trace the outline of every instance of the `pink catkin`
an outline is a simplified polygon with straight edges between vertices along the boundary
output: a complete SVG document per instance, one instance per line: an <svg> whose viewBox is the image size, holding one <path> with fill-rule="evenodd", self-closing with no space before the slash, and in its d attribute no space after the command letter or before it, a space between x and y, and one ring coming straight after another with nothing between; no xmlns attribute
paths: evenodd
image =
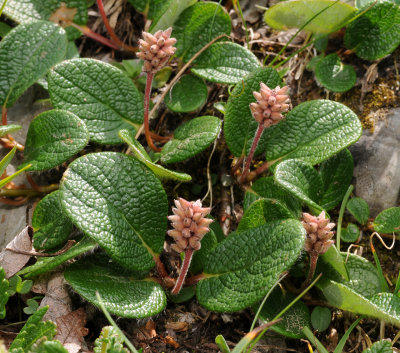
<svg viewBox="0 0 400 353"><path fill-rule="evenodd" d="M173 214L167 218L172 222L171 224L174 229L168 230L168 235L172 237L176 242L170 247L180 253L190 248L194 250L199 250L201 246L200 242L204 235L209 232L209 225L213 221L206 217L210 212L211 208L203 208L200 200L190 202L180 197L179 199L174 201L177 208L172 208Z"/></svg>
<svg viewBox="0 0 400 353"><path fill-rule="evenodd" d="M143 71L147 73L154 74L164 67L168 61L171 56L176 52L176 48L172 46L176 43L176 39L170 37L172 31L171 27L164 31L159 30L153 35L147 32L142 32L143 38L139 40L139 50L140 50L137 54L138 57L144 61L143 67Z"/></svg>
<svg viewBox="0 0 400 353"><path fill-rule="evenodd" d="M325 253L334 242L331 238L333 237L334 233L332 230L335 226L335 223L329 223L329 219L325 219L325 211L322 211L318 216L314 216L308 213L303 213L303 218L302 223L307 233L307 236L305 244L305 249L307 252L320 255Z"/></svg>

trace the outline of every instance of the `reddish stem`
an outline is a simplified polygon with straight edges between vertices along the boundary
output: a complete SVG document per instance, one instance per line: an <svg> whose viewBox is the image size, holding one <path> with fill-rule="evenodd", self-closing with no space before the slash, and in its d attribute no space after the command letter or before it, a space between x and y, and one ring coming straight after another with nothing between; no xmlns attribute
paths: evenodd
<svg viewBox="0 0 400 353"><path fill-rule="evenodd" d="M203 274L205 273L200 273L202 274L195 275L190 277L185 281L186 285L194 285L198 283L198 282L207 277Z"/></svg>
<svg viewBox="0 0 400 353"><path fill-rule="evenodd" d="M171 292L171 294L176 295L179 293L185 280L187 274L189 269L192 258L194 251L192 248L188 248L185 252L185 255L180 274L176 283L174 287Z"/></svg>
<svg viewBox="0 0 400 353"><path fill-rule="evenodd" d="M2 107L2 125L7 125L7 109L5 105L3 106Z"/></svg>
<svg viewBox="0 0 400 353"><path fill-rule="evenodd" d="M145 90L144 103L144 123L145 135L148 146L151 148L156 152L160 152L162 150L161 149L155 146L152 140L149 125L149 105L151 90L152 81L154 76L155 75L151 73L147 73L146 86Z"/></svg>
<svg viewBox="0 0 400 353"><path fill-rule="evenodd" d="M243 183L246 179L247 174L250 168L250 165L255 151L264 129L264 125L261 123L259 123L251 148L251 149L247 158L246 157L246 161L244 169L242 175L239 182Z"/></svg>
<svg viewBox="0 0 400 353"><path fill-rule="evenodd" d="M103 1L101 0L96 0L99 11L103 21L108 33L113 41L114 42L120 47L130 51L135 52L137 51L137 48L124 44L118 37L115 33L109 22L104 8Z"/></svg>
<svg viewBox="0 0 400 353"><path fill-rule="evenodd" d="M308 286L310 284L313 277L315 273L317 263L319 255L317 252L311 252L310 255L310 265L308 275L306 281L303 283L302 288L304 288Z"/></svg>
<svg viewBox="0 0 400 353"><path fill-rule="evenodd" d="M103 44L115 50L120 50L121 48L122 47L118 46L112 41L92 31L89 27L85 26L81 26L72 22L71 21L71 25L80 31L86 36L95 40L102 44Z"/></svg>

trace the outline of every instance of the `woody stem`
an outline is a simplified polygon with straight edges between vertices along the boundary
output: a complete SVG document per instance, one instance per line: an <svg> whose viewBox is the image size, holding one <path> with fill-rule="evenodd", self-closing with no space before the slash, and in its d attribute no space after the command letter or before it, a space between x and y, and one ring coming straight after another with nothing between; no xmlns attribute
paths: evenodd
<svg viewBox="0 0 400 353"><path fill-rule="evenodd" d="M146 86L145 90L144 103L144 123L145 135L148 146L154 150L154 151L159 152L160 150L159 148L155 146L152 140L149 125L149 105L151 90L152 81L154 76L155 75L151 73L147 73Z"/></svg>
<svg viewBox="0 0 400 353"><path fill-rule="evenodd" d="M174 287L171 292L171 294L176 295L180 292L181 289L187 275L190 265L194 251L192 248L188 248L185 252L185 255L180 274Z"/></svg>
<svg viewBox="0 0 400 353"><path fill-rule="evenodd" d="M245 166L242 175L239 182L243 183L246 179L247 174L250 168L250 165L252 161L253 157L255 151L262 134L264 129L264 127L263 123L259 123L258 127L255 134L250 151L246 160Z"/></svg>
<svg viewBox="0 0 400 353"><path fill-rule="evenodd" d="M81 32L88 37L93 39L99 42L100 43L105 45L115 50L120 50L121 48L112 41L92 31L89 27L85 26L81 26L72 22L70 24Z"/></svg>

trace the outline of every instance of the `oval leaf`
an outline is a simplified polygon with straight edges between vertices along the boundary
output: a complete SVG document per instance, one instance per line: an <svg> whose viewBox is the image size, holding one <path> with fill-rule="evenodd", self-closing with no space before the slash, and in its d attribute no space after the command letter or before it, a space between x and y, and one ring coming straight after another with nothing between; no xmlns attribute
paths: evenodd
<svg viewBox="0 0 400 353"><path fill-rule="evenodd" d="M77 0L8 0L4 10L4 14L16 22L21 24L33 22L39 20L51 21L57 23L64 17L71 19L75 23L81 25L85 25L88 18L88 6L85 1ZM71 26L66 28L69 41L80 37L81 32ZM0 4L5 1L0 0Z"/></svg>
<svg viewBox="0 0 400 353"><path fill-rule="evenodd" d="M298 158L312 164L319 163L337 153L346 147L355 142L360 138L362 131L362 127L357 115L343 104L328 100L315 100L302 103L294 108L280 123L266 130L264 133L266 140L266 158L272 164L278 159Z"/></svg>
<svg viewBox="0 0 400 353"><path fill-rule="evenodd" d="M129 146L132 150L134 157L144 164L151 170L153 171L155 175L161 179L170 179L177 180L183 182L187 182L192 180L191 176L185 173L181 173L169 170L163 167L152 162L152 160L143 147L132 135L128 130L120 130L119 135Z"/></svg>
<svg viewBox="0 0 400 353"><path fill-rule="evenodd" d="M0 43L0 76L2 80L0 84L0 105L10 107L21 95L28 88L40 78L44 76L49 69L65 57L67 45L67 40L65 31L60 27L52 23L43 21L39 21L32 23L18 26L8 33Z"/></svg>
<svg viewBox="0 0 400 353"><path fill-rule="evenodd" d="M89 138L87 129L83 121L74 114L67 111L57 110L52 110L41 113L34 118L29 127L24 153L25 161L19 166L22 168L31 163L31 170L41 171L53 168L63 163L83 149L87 145Z"/></svg>
<svg viewBox="0 0 400 353"><path fill-rule="evenodd" d="M400 327L400 298L390 293L382 293L377 295L369 300L345 285L334 281L329 281L322 286L320 284L319 286L322 292L330 304L340 309L354 313L376 318Z"/></svg>
<svg viewBox="0 0 400 353"><path fill-rule="evenodd" d="M273 176L268 177L264 177L257 180L246 190L244 201L244 212L248 209L253 202L260 198L267 198L274 199L278 200L284 204L287 208L293 214L294 218L300 217L301 205L298 199L284 189L279 186L275 181Z"/></svg>
<svg viewBox="0 0 400 353"><path fill-rule="evenodd" d="M247 75L261 66L256 56L249 50L235 43L227 42L223 43L215 43L212 45L194 61L191 71L195 74L209 81L214 82L228 84L235 84L239 82Z"/></svg>
<svg viewBox="0 0 400 353"><path fill-rule="evenodd" d="M105 307L110 313L127 318L142 318L151 316L156 314L163 310L166 304L166 296L161 286L157 283L151 280L146 279L142 280L135 279L136 275L102 258L96 258L93 256L75 263L67 268L64 274L65 278L76 292L93 304L99 306L95 291L99 292Z"/></svg>
<svg viewBox="0 0 400 353"><path fill-rule="evenodd" d="M292 219L271 222L259 227L245 231L232 233L223 241L217 245L209 255L204 270L206 278L198 283L196 291L200 304L213 311L236 311L246 308L262 298L276 281L281 272L291 267L301 252L304 245L305 231L300 222Z"/></svg>
<svg viewBox="0 0 400 353"><path fill-rule="evenodd" d="M385 210L378 214L374 221L374 228L377 232L384 233L400 232L400 207L394 207Z"/></svg>
<svg viewBox="0 0 400 353"><path fill-rule="evenodd" d="M60 191L58 190L46 196L38 203L34 210L32 218L32 226L34 230L33 244L35 249L50 249L63 244L68 238L73 229L73 225L65 213L61 206L60 195Z"/></svg>
<svg viewBox="0 0 400 353"><path fill-rule="evenodd" d="M317 203L320 201L322 188L322 181L320 176L313 166L300 160L287 160L279 163L275 171L275 181L282 187L312 208L322 211L322 207Z"/></svg>
<svg viewBox="0 0 400 353"><path fill-rule="evenodd" d="M379 0L369 10L351 23L347 28L345 36L345 44L347 48L354 50L359 57L366 60L377 60L393 52L400 43L400 6L389 0ZM358 13L362 12L372 4L367 4L364 8L360 9Z"/></svg>
<svg viewBox="0 0 400 353"><path fill-rule="evenodd" d="M332 314L329 308L317 306L313 310L311 314L311 322L314 329L320 331L318 332L322 332L326 330L329 326L331 322L332 318Z"/></svg>
<svg viewBox="0 0 400 353"><path fill-rule="evenodd" d="M134 270L148 270L154 266L153 257L161 253L165 237L168 205L165 192L158 178L141 163L131 157L119 153L106 152L85 155L72 162L64 175L60 187L62 194L62 204L67 214L76 226L97 242L114 259L127 268Z"/></svg>
<svg viewBox="0 0 400 353"><path fill-rule="evenodd" d="M316 66L315 73L316 77L319 82L323 86L329 90L335 92L345 92L351 89L355 85L356 81L356 75L355 71L353 67L349 65L344 65L340 60L339 56L335 53L328 55L318 62Z"/></svg>
<svg viewBox="0 0 400 353"><path fill-rule="evenodd" d="M289 338L300 339L304 338L302 331L303 327L311 325L309 309L302 301L297 301L294 305L289 308L282 317L282 321L275 324L270 329ZM282 291L278 286L270 295L261 310L260 315L260 319L265 322L268 322L272 320L295 299L295 296L286 291ZM255 306L253 308L255 312Z"/></svg>
<svg viewBox="0 0 400 353"><path fill-rule="evenodd" d="M122 143L117 133L121 129L127 129L135 134L137 129L143 121L143 100L138 90L129 78L125 76L123 72L111 65L92 59L72 59L55 66L48 75L49 91L52 103L54 107L67 110L75 114L84 121L87 127L92 141L103 144L117 144Z"/></svg>
<svg viewBox="0 0 400 353"><path fill-rule="evenodd" d="M365 224L368 220L370 213L369 207L367 203L364 199L356 197L354 197L347 202L346 207L347 209L360 224Z"/></svg>
<svg viewBox="0 0 400 353"><path fill-rule="evenodd" d="M320 204L324 209L329 210L333 208L341 202L351 182L353 174L354 165L352 156L349 150L346 149L333 156L327 160L321 163L319 171L323 184L322 195L320 200Z"/></svg>
<svg viewBox="0 0 400 353"><path fill-rule="evenodd" d="M266 11L264 19L269 26L276 29L299 28L304 25L319 13L313 20L304 27L305 30L319 34L328 34L338 29L348 20L352 17L356 9L350 5L345 3L332 0L297 0L293 1L283 1L273 6Z"/></svg>
<svg viewBox="0 0 400 353"><path fill-rule="evenodd" d="M216 3L210 2L198 2L181 13L178 19L174 24L172 36L177 39L176 47L177 47L176 55L181 58L186 62L196 53L212 40L222 34L230 35L231 29L231 21L229 16L225 11L223 7Z"/></svg>
<svg viewBox="0 0 400 353"><path fill-rule="evenodd" d="M201 152L214 142L218 135L221 127L221 120L213 116L203 116L194 119L178 127L174 132L174 138L167 143L163 148L161 152L161 161L164 163L174 163L186 160Z"/></svg>
<svg viewBox="0 0 400 353"><path fill-rule="evenodd" d="M207 87L203 81L203 80L193 75L184 75L173 87L167 95L165 99L165 103L169 109L175 112L188 112L195 111L203 105L207 99L207 93L208 95Z"/></svg>
<svg viewBox="0 0 400 353"><path fill-rule="evenodd" d="M280 77L276 70L269 68L261 68L254 71L241 82L236 85L229 98L226 107L226 112L224 124L224 132L226 141L231 152L238 157L247 154L250 149L258 124L254 119L249 108L249 104L256 101L253 95L253 91L260 91L260 82L264 83L269 87L274 88L282 83ZM265 139L264 136L262 136L255 153L260 153L265 150Z"/></svg>

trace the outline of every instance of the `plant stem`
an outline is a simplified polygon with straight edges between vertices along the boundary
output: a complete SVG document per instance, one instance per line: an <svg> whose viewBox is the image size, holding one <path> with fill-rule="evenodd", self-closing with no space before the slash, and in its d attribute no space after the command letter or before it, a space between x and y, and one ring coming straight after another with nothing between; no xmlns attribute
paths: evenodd
<svg viewBox="0 0 400 353"><path fill-rule="evenodd" d="M303 288L307 287L307 286L311 281L313 277L315 272L318 259L319 255L317 252L311 252L310 255L310 265L308 274L307 278L303 284L302 287Z"/></svg>
<svg viewBox="0 0 400 353"><path fill-rule="evenodd" d="M145 135L148 146L154 150L155 152L159 152L161 149L155 146L152 140L149 125L149 104L151 91L151 87L154 75L155 74L149 73L147 73L146 86L145 90L144 103L144 123Z"/></svg>
<svg viewBox="0 0 400 353"><path fill-rule="evenodd" d="M161 278L162 282L163 285L168 288L172 288L174 285L175 280L171 278L168 274L166 270L164 265L159 256L155 256L154 259L156 266L157 271Z"/></svg>
<svg viewBox="0 0 400 353"><path fill-rule="evenodd" d="M46 194L58 189L59 185L57 184L51 184L53 185L45 186L41 186L41 191L33 190L35 189L8 189L2 188L0 191L0 197L14 197L25 196L32 197L37 196L44 193Z"/></svg>
<svg viewBox="0 0 400 353"><path fill-rule="evenodd" d="M178 279L174 287L171 292L171 294L176 295L179 293L185 280L187 274L189 269L192 258L194 251L192 248L188 248L185 252L185 256L184 259Z"/></svg>
<svg viewBox="0 0 400 353"><path fill-rule="evenodd" d="M114 42L120 47L127 50L132 52L136 52L137 48L124 44L118 37L115 33L109 22L104 8L103 1L101 0L96 0L98 8L104 24L106 28L108 33L113 41Z"/></svg>
<svg viewBox="0 0 400 353"><path fill-rule="evenodd" d="M119 50L122 48L118 46L114 43L114 42L92 31L89 27L85 26L81 26L75 23L71 22L70 24L81 32L88 37L93 39L99 42L100 43L105 45L115 50Z"/></svg>
<svg viewBox="0 0 400 353"><path fill-rule="evenodd" d="M7 109L5 105L3 106L2 107L2 125L7 125Z"/></svg>
<svg viewBox="0 0 400 353"><path fill-rule="evenodd" d="M256 131L248 157L247 156L245 165L240 181L242 184L246 179L247 173L248 173L253 156L259 141L263 132L264 128L263 124L261 123L260 122Z"/></svg>

